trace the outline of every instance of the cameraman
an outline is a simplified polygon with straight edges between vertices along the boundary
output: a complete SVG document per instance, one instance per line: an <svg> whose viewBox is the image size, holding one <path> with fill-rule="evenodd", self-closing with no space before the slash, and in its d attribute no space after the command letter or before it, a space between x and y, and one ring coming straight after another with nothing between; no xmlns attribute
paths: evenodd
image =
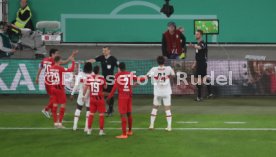
<svg viewBox="0 0 276 157"><path fill-rule="evenodd" d="M7 23L5 23L1 22L0 25L0 58L5 57L9 57L14 54L16 50L13 47L9 37L8 37L7 33L8 27Z"/></svg>

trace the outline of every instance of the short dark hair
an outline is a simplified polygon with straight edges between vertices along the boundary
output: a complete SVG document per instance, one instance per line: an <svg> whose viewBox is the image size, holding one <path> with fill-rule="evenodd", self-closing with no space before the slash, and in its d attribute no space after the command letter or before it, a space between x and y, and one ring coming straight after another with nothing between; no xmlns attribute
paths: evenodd
<svg viewBox="0 0 276 157"><path fill-rule="evenodd" d="M87 62L84 64L83 71L84 73L89 74L92 72L92 63L91 62Z"/></svg>
<svg viewBox="0 0 276 157"><path fill-rule="evenodd" d="M105 49L105 48L109 50L110 50L110 47L108 46L104 46L103 49Z"/></svg>
<svg viewBox="0 0 276 157"><path fill-rule="evenodd" d="M164 65L165 63L165 58L163 56L159 56L158 55L157 60L158 65Z"/></svg>
<svg viewBox="0 0 276 157"><path fill-rule="evenodd" d="M119 69L122 70L126 70L126 64L124 62L120 62L122 63L119 63Z"/></svg>
<svg viewBox="0 0 276 157"><path fill-rule="evenodd" d="M177 28L176 23L172 21L167 24L169 26L175 26L173 27Z"/></svg>
<svg viewBox="0 0 276 157"><path fill-rule="evenodd" d="M95 66L93 69L94 74L99 74L100 70L100 67L99 66Z"/></svg>
<svg viewBox="0 0 276 157"><path fill-rule="evenodd" d="M49 54L50 57L58 51L58 49L50 49Z"/></svg>
<svg viewBox="0 0 276 157"><path fill-rule="evenodd" d="M196 31L202 35L205 33L200 29L199 29Z"/></svg>
<svg viewBox="0 0 276 157"><path fill-rule="evenodd" d="M61 59L61 57L60 56L56 56L54 59L55 64L56 63L60 61Z"/></svg>

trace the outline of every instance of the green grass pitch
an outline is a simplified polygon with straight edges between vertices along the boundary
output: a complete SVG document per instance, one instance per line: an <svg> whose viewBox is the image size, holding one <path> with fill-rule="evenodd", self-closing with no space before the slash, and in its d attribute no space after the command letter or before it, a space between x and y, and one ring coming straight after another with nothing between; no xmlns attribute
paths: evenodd
<svg viewBox="0 0 276 157"><path fill-rule="evenodd" d="M93 130L92 136L88 136L80 129L75 132L71 131L75 102L68 102L64 125L68 128L64 130L53 129L51 119L46 119L40 112L42 108L47 101L47 97L41 96L0 96L0 154L4 157L72 157L80 156L83 157L105 157L109 156L114 157L177 157L274 157L276 153L276 97L268 97L224 98L219 98L198 103L193 101L191 97L173 97L173 132L168 132L164 131L166 124L165 116L163 108L160 108L156 123L156 130L152 131L147 130L151 108L152 98L148 96L134 96L134 136L124 140L119 140L114 137L121 133L118 113L105 120L106 136L102 137L98 137L98 129ZM79 128L84 128L84 113L79 123ZM98 128L97 118L95 119L94 128Z"/></svg>

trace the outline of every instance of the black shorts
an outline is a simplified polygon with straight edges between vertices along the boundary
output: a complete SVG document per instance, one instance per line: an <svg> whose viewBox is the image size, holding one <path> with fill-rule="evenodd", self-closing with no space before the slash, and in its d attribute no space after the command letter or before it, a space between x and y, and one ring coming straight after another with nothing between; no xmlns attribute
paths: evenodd
<svg viewBox="0 0 276 157"><path fill-rule="evenodd" d="M202 79L204 77L207 75L207 63L205 62L203 63L197 63L196 67L195 78L199 78L200 75Z"/></svg>
<svg viewBox="0 0 276 157"><path fill-rule="evenodd" d="M112 91L113 85L107 85L107 87L108 88L104 89L104 92L110 93Z"/></svg>

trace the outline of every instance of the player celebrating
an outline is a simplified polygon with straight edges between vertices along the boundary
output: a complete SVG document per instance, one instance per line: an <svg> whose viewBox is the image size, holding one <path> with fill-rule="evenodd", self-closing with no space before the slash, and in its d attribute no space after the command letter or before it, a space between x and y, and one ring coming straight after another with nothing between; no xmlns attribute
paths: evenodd
<svg viewBox="0 0 276 157"><path fill-rule="evenodd" d="M76 77L75 85L71 93L71 100L75 99L74 98L74 94L78 88L79 92L77 100L77 107L75 111L74 118L73 130L76 131L78 126L79 116L80 118L81 111L84 105L86 106L86 116L85 127L84 131L87 132L88 130L88 121L90 101L90 97L86 97L85 101L83 101L83 98L84 82L89 75L91 75L92 71L92 63L88 62L84 64L83 72L80 72Z"/></svg>
<svg viewBox="0 0 276 157"><path fill-rule="evenodd" d="M61 66L61 58L60 56L56 56L54 59L55 63L54 65L50 67L49 71L45 77L47 77L45 79L51 80L51 91L53 100L52 117L53 115L54 125L57 128L64 128L64 126L62 124L63 119L65 111L66 101L66 95L64 81L63 79L66 72L73 72L75 67L75 64L74 57L71 58L72 64L72 65L69 69L65 69L65 68ZM57 113L59 103L61 105L59 114L59 118L58 120Z"/></svg>
<svg viewBox="0 0 276 157"><path fill-rule="evenodd" d="M115 76L115 82L114 87L113 87L111 92L108 97L108 101L112 98L117 89L118 89L118 104L119 112L121 116L122 130L122 135L118 136L116 136L116 138L121 139L125 139L133 135L132 128L132 89L133 81L139 80L138 79L133 73L126 71L126 66L123 62L119 64L119 71ZM128 123L128 132L126 131L127 121ZM140 81L143 81L143 78L141 78Z"/></svg>
<svg viewBox="0 0 276 157"><path fill-rule="evenodd" d="M42 71L44 71L44 75L46 75L48 72L50 67L54 65L54 58L59 55L59 53L57 49L51 49L49 52L49 57L44 58L41 62L40 65L39 69L37 73L36 79L36 83L37 85L39 81L39 77ZM42 111L43 114L48 118L50 118L50 114L49 110L52 109L53 103L50 88L50 84L49 80L44 79L45 87L46 91L50 98L48 103ZM66 60L61 62L61 64L67 64L71 59L77 52L75 50L70 57Z"/></svg>
<svg viewBox="0 0 276 157"><path fill-rule="evenodd" d="M104 98L103 89L108 87L107 86L106 81L103 76L99 75L100 70L99 66L95 66L93 70L94 74L91 75L87 77L86 84L86 85L83 92L85 94L83 97L84 100L87 100L87 91L90 91L90 113L88 119L88 129L87 134L90 135L91 135L92 131L92 127L94 116L96 112L99 112L99 120L100 130L99 135L101 136L105 135L104 130L104 114L106 109L105 108L105 103Z"/></svg>
<svg viewBox="0 0 276 157"><path fill-rule="evenodd" d="M153 108L151 114L150 122L150 126L149 129L154 129L154 124L159 106L161 106L162 102L165 108L166 117L167 121L167 126L166 130L171 132L172 128L171 126L172 120L171 107L171 97L172 91L171 87L170 78L171 76L175 76L175 73L173 69L169 66L165 66L165 59L162 55L157 58L158 67L154 67L149 71L147 75L152 78L152 80L154 87L154 93Z"/></svg>

